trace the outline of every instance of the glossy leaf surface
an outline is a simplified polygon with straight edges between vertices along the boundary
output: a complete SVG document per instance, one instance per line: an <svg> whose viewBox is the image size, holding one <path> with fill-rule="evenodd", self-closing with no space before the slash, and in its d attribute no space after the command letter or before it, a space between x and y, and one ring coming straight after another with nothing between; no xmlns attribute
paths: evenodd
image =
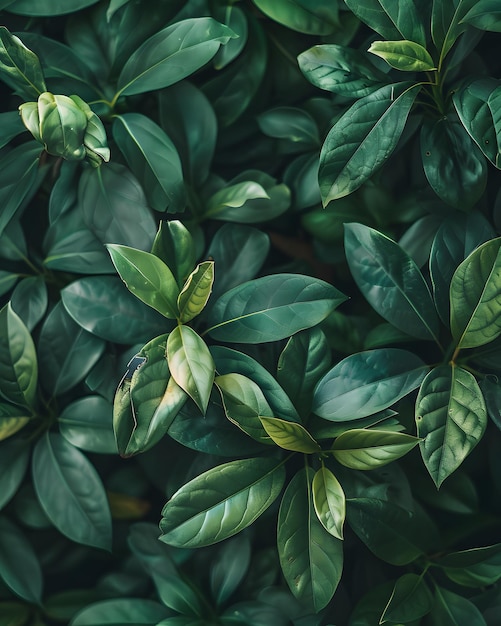
<svg viewBox="0 0 501 626"><path fill-rule="evenodd" d="M191 320L202 312L206 305L211 293L214 280L214 261L205 261L197 266L189 276L178 297L177 304L179 312L179 318L181 323L185 323Z"/></svg>
<svg viewBox="0 0 501 626"><path fill-rule="evenodd" d="M284 420L274 417L260 417L260 420L265 430L274 442L280 447L286 450L308 454L319 453L321 449L319 445L302 425Z"/></svg>
<svg viewBox="0 0 501 626"><path fill-rule="evenodd" d="M29 50L17 36L11 34L5 26L0 27L0 69L3 80L21 95L27 98L36 99L41 93L46 91L46 87L43 73L38 57L30 50Z"/></svg>
<svg viewBox="0 0 501 626"><path fill-rule="evenodd" d="M482 587L496 583L501 576L499 564L501 560L501 544L493 544L495 545L479 548L475 548L451 553L441 558L437 563L442 567L449 578L456 583L468 587Z"/></svg>
<svg viewBox="0 0 501 626"><path fill-rule="evenodd" d="M65 407L58 419L59 429L62 436L73 445L80 449L95 453L112 454L117 453L117 447L113 431L112 416L112 405L101 396L86 396L76 400Z"/></svg>
<svg viewBox="0 0 501 626"><path fill-rule="evenodd" d="M445 626L460 626L467 623L471 626L486 626L486 622L479 610L472 601L442 587L438 587L435 591L435 602L430 616L433 622Z"/></svg>
<svg viewBox="0 0 501 626"><path fill-rule="evenodd" d="M253 0L254 4L267 15L278 22L294 30L304 33L320 35L326 35L331 33L335 29L338 19L337 8L330 3L323 0L315 0L311 1L299 0Z"/></svg>
<svg viewBox="0 0 501 626"><path fill-rule="evenodd" d="M421 576L412 573L408 573L401 576L396 582L392 594L382 615L380 623L404 623L419 619L428 613L431 609L433 605L433 597L428 587Z"/></svg>
<svg viewBox="0 0 501 626"><path fill-rule="evenodd" d="M373 54L382 58L393 68L403 71L430 71L436 68L433 60L426 48L414 42L406 40L401 40L397 41L376 41L371 44L368 51Z"/></svg>
<svg viewBox="0 0 501 626"><path fill-rule="evenodd" d="M343 539L343 529L346 512L346 508L345 495L341 485L333 473L323 465L314 475L312 483L312 491L314 507L318 518L323 526L330 534L339 539Z"/></svg>
<svg viewBox="0 0 501 626"><path fill-rule="evenodd" d="M165 263L175 277L180 290L194 268L196 260L194 239L186 227L180 220L170 220L161 222L158 230L152 245L151 252Z"/></svg>

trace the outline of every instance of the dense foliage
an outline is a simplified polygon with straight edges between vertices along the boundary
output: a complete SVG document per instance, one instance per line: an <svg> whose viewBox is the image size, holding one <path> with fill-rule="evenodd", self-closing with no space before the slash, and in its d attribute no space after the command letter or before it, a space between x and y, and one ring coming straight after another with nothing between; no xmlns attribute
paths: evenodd
<svg viewBox="0 0 501 626"><path fill-rule="evenodd" d="M56 625L271 626L493 626L501 622L501 238L496 237L501 225L501 93L499 47L501 9L488 0L1 0L0 66L0 626Z"/></svg>

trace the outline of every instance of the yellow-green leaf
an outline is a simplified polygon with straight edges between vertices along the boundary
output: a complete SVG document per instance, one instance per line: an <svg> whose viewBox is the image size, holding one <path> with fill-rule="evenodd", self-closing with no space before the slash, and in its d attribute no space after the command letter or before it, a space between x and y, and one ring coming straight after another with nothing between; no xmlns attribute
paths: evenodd
<svg viewBox="0 0 501 626"><path fill-rule="evenodd" d="M313 501L315 510L318 518L326 530L335 537L343 540L343 525L345 520L346 510L346 501L344 492L339 482L333 473L323 465L316 473L313 479L312 486Z"/></svg>
<svg viewBox="0 0 501 626"><path fill-rule="evenodd" d="M412 41L404 40L399 41L376 41L372 43L368 51L384 59L391 67L404 71L430 71L437 68L429 52L422 46Z"/></svg>
<svg viewBox="0 0 501 626"><path fill-rule="evenodd" d="M287 450L311 454L316 452L320 452L321 449L319 445L303 426L297 423L291 422L274 417L259 417L264 428L273 441L280 447Z"/></svg>
<svg viewBox="0 0 501 626"><path fill-rule="evenodd" d="M179 318L182 323L186 323L198 315L204 308L210 296L214 279L214 261L207 261L198 265L188 278L185 283L180 293L178 298Z"/></svg>

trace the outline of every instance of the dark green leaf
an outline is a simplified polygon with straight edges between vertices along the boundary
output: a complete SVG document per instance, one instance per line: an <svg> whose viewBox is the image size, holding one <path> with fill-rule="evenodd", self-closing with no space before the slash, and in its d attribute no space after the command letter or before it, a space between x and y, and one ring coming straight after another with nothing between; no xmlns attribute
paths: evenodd
<svg viewBox="0 0 501 626"><path fill-rule="evenodd" d="M116 117L113 126L113 136L132 171L139 180L151 207L157 211L180 212L184 210L186 201L181 164L176 148L165 132L154 122L144 115L136 113L126 113Z"/></svg>
<svg viewBox="0 0 501 626"><path fill-rule="evenodd" d="M111 518L105 490L97 472L87 458L61 436L55 433L48 433L35 444L33 456L33 481L37 495L46 514L61 533L76 542L109 550L111 541Z"/></svg>
<svg viewBox="0 0 501 626"><path fill-rule="evenodd" d="M29 457L29 448L24 441L17 439L11 439L11 440L0 444L0 510L7 504L17 491L23 480L28 465Z"/></svg>
<svg viewBox="0 0 501 626"><path fill-rule="evenodd" d="M251 558L251 543L248 537L243 533L228 540L222 545L215 558L211 561L210 582L212 593L218 605L223 605L239 586L247 572Z"/></svg>
<svg viewBox="0 0 501 626"><path fill-rule="evenodd" d="M27 246L23 230L18 220L11 220L0 236L0 258L19 261L25 260L28 256Z"/></svg>
<svg viewBox="0 0 501 626"><path fill-rule="evenodd" d="M170 221L160 223L159 229L152 245L152 253L159 257L169 268L175 277L180 290L195 266L196 259L195 244L192 236L184 224L178 220L168 220Z"/></svg>
<svg viewBox="0 0 501 626"><path fill-rule="evenodd" d="M7 112L0 113L0 148L2 148L10 142L13 138L22 133L25 132L26 129L19 115L18 111L9 111Z"/></svg>
<svg viewBox="0 0 501 626"><path fill-rule="evenodd" d="M440 53L441 62L445 58L457 39L466 29L466 25L461 23L463 17L478 0L454 0L450 2L443 2L440 0L433 0L431 19L431 30L433 42Z"/></svg>
<svg viewBox="0 0 501 626"><path fill-rule="evenodd" d="M299 470L286 488L279 510L277 539L280 561L283 573L294 596L317 612L326 606L332 597L340 580L343 566L343 542L327 532L316 515L312 497L312 488L313 470Z"/></svg>
<svg viewBox="0 0 501 626"><path fill-rule="evenodd" d="M160 523L161 535L160 539L171 545L181 547L199 547L213 544L236 534L254 522L277 498L282 488L285 478L285 472L283 464L272 458L253 458L233 461L216 467L200 475L180 488L165 505L162 512L163 517Z"/></svg>
<svg viewBox="0 0 501 626"><path fill-rule="evenodd" d="M122 95L131 95L167 87L185 78L206 64L217 52L221 44L224 44L235 35L231 29L209 17L199 17L184 20L173 24L155 34L147 40L133 53L125 64L118 79L118 93Z"/></svg>
<svg viewBox="0 0 501 626"><path fill-rule="evenodd" d="M35 99L43 92L47 91L40 62L37 56L25 46L23 42L16 36L11 34L6 27L0 26L0 72L3 80L21 96L27 99Z"/></svg>
<svg viewBox="0 0 501 626"><path fill-rule="evenodd" d="M41 319L45 313L48 303L47 288L43 278L39 276L25 277L16 287L13 292L11 298L11 305L13 309L24 322L29 331L33 329Z"/></svg>
<svg viewBox="0 0 501 626"><path fill-rule="evenodd" d="M283 106L271 109L259 115L257 121L262 132L267 135L274 138L287 140L306 148L316 149L320 144L320 139L317 124L311 115L306 111L300 108Z"/></svg>
<svg viewBox="0 0 501 626"><path fill-rule="evenodd" d="M8 438L12 436L24 427L30 420L30 412L27 408L12 404L5 403L1 402L0 405L0 441Z"/></svg>
<svg viewBox="0 0 501 626"><path fill-rule="evenodd" d="M434 605L430 614L431 622L434 626L487 626L486 622L479 610L471 601L448 590L437 586L435 590L435 598Z"/></svg>
<svg viewBox="0 0 501 626"><path fill-rule="evenodd" d="M193 619L200 616L203 612L200 599L193 587L186 582L176 572L169 575L154 575L155 585L159 596L164 605L173 610Z"/></svg>
<svg viewBox="0 0 501 626"><path fill-rule="evenodd" d="M317 517L324 527L330 534L339 539L343 539L343 528L345 519L346 509L345 495L341 485L335 476L329 469L323 465L315 474L312 483L312 493L314 506Z"/></svg>
<svg viewBox="0 0 501 626"><path fill-rule="evenodd" d="M389 623L407 623L420 618L429 613L434 604L432 595L422 576L412 573L408 573L401 576L396 582L392 594L384 611L381 617L380 624Z"/></svg>
<svg viewBox="0 0 501 626"><path fill-rule="evenodd" d="M384 59L390 66L401 71L409 71L413 72L420 71L429 71L437 69L431 56L425 47L412 41L403 40L397 41L374 41L368 49L369 52Z"/></svg>
<svg viewBox="0 0 501 626"><path fill-rule="evenodd" d="M501 333L501 317L497 302L501 293L501 238L497 238L483 244L471 253L459 266L452 277L450 289L451 331L457 343L457 348L469 348L483 345L497 338Z"/></svg>
<svg viewBox="0 0 501 626"><path fill-rule="evenodd" d="M381 233L361 224L345 224L345 247L347 260L353 277L359 288L374 309L389 322L401 330L417 338L438 340L439 322L435 307L425 279L412 259L392 240Z"/></svg>
<svg viewBox="0 0 501 626"><path fill-rule="evenodd" d="M315 388L313 398L313 410L317 415L332 421L346 421L365 417L389 407L418 387L426 375L427 367L417 356L410 352L394 348L381 348L351 355L339 362L321 378Z"/></svg>
<svg viewBox="0 0 501 626"><path fill-rule="evenodd" d="M73 401L64 408L58 419L59 430L65 439L78 448L95 453L114 454L118 451L113 431L112 416L112 405L103 397L96 395L91 395Z"/></svg>
<svg viewBox="0 0 501 626"><path fill-rule="evenodd" d="M96 0L37 0L36 6L29 0L14 0L14 2L9 4L8 11L16 14L30 16L52 16L75 12L92 5L98 1Z"/></svg>
<svg viewBox="0 0 501 626"><path fill-rule="evenodd" d="M416 419L418 435L424 439L420 444L421 452L426 466L437 487L458 467L482 438L487 424L487 414L482 393L473 375L464 369L452 364L435 367L426 377L421 386L416 403Z"/></svg>
<svg viewBox="0 0 501 626"><path fill-rule="evenodd" d="M303 33L318 35L327 35L333 32L338 25L338 10L337 5L332 3L327 0L253 0L254 4L269 17L283 25L296 31Z"/></svg>
<svg viewBox="0 0 501 626"><path fill-rule="evenodd" d="M323 145L320 158L319 181L324 207L333 200L349 195L369 179L384 163L392 153L402 133L409 113L421 87L407 82L384 86L359 100L339 118L328 134Z"/></svg>
<svg viewBox="0 0 501 626"><path fill-rule="evenodd" d="M213 339L225 341L248 343L258 343L282 339L304 329L313 327L327 317L329 313L347 298L336 289L323 281L307 276L288 274L276 274L249 281L232 289L221 296L216 302L210 312L208 322L210 326L208 331Z"/></svg>
<svg viewBox="0 0 501 626"><path fill-rule="evenodd" d="M469 587L483 587L494 584L501 578L501 544L494 545L480 548L475 548L451 553L442 558L437 561L438 565L443 568L448 577L457 584Z"/></svg>
<svg viewBox="0 0 501 626"><path fill-rule="evenodd" d="M201 313L205 307L210 296L214 279L214 261L206 261L198 265L189 276L178 297L177 305L179 312L179 319L181 323L186 323Z"/></svg>
<svg viewBox="0 0 501 626"><path fill-rule="evenodd" d="M156 626L161 620L169 615L170 611L163 605L155 601L147 599L131 598L116 598L101 601L90 605L79 611L75 617L70 621L70 626L124 626L128 625L135 626Z"/></svg>
<svg viewBox="0 0 501 626"><path fill-rule="evenodd" d="M467 23L479 29L488 31L501 32L501 9L496 1L497 0L478 0L469 10L463 18L462 17L461 23Z"/></svg>

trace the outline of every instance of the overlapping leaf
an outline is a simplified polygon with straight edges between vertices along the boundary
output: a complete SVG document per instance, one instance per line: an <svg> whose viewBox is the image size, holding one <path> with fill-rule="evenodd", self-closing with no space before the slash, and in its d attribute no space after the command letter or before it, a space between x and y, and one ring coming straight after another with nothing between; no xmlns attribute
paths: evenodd
<svg viewBox="0 0 501 626"><path fill-rule="evenodd" d="M202 312L206 305L211 293L214 280L214 261L206 261L198 265L189 276L178 297L177 304L179 312L179 318L181 323L186 323L191 320Z"/></svg>
<svg viewBox="0 0 501 626"><path fill-rule="evenodd" d="M346 512L346 508L345 495L341 485L335 476L329 469L323 465L315 474L312 483L312 491L314 507L318 518L324 527L330 534L339 539L343 539L343 529Z"/></svg>

